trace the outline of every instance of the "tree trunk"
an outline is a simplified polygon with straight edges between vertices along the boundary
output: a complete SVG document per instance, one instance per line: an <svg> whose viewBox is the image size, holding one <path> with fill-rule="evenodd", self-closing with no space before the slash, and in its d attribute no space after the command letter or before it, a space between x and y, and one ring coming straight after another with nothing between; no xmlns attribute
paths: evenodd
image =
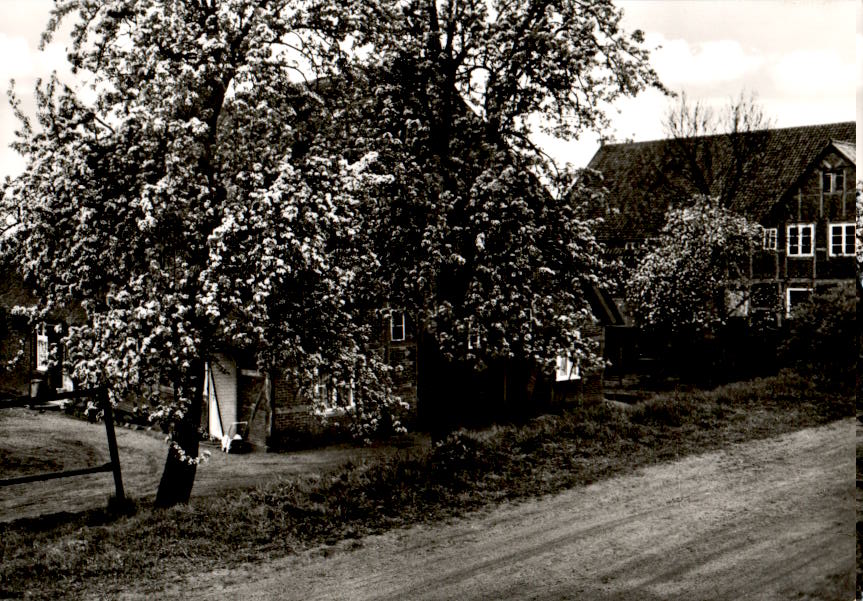
<svg viewBox="0 0 863 601"><path fill-rule="evenodd" d="M189 501L196 474L196 463L191 463L182 459L173 445L169 449L164 469L154 504L158 507L169 507ZM187 458L197 459L199 449L199 429L202 412L204 380L204 362L200 361L200 369L195 370L197 380L194 387L194 397L190 407L186 412L183 421L176 425L172 436L173 440L183 451Z"/></svg>

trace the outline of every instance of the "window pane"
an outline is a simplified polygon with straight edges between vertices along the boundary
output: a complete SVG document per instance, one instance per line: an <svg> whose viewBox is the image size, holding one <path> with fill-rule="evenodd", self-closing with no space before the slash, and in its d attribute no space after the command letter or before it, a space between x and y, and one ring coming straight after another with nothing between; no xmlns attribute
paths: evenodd
<svg viewBox="0 0 863 601"><path fill-rule="evenodd" d="M810 226L802 226L801 237L801 254L812 254L812 230Z"/></svg>
<svg viewBox="0 0 863 601"><path fill-rule="evenodd" d="M789 226L788 231L788 253L791 255L795 255L799 254L799 249L798 230L797 226Z"/></svg>
<svg viewBox="0 0 863 601"><path fill-rule="evenodd" d="M831 225L829 229L830 233L830 253L833 255L841 254L843 245L842 234L842 228L839 226Z"/></svg>
<svg viewBox="0 0 863 601"><path fill-rule="evenodd" d="M844 226L845 232L845 254L850 255L855 255L855 224L849 224Z"/></svg>
<svg viewBox="0 0 863 601"><path fill-rule="evenodd" d="M843 190L844 182L844 172L838 172L834 174L834 180L833 182L834 186L832 191L838 192Z"/></svg>
<svg viewBox="0 0 863 601"><path fill-rule="evenodd" d="M393 312L391 315L391 341L401 341L405 340L405 316L403 312Z"/></svg>
<svg viewBox="0 0 863 601"><path fill-rule="evenodd" d="M787 294L787 313L790 317L796 308L802 303L807 301L811 294L811 290L807 289L788 289Z"/></svg>
<svg viewBox="0 0 863 601"><path fill-rule="evenodd" d="M823 172L822 177L822 188L823 192L827 193L831 191L831 180L832 180L830 172Z"/></svg>
<svg viewBox="0 0 863 601"><path fill-rule="evenodd" d="M792 308L804 302L810 297L811 291L809 290L789 290L789 298L790 304Z"/></svg>

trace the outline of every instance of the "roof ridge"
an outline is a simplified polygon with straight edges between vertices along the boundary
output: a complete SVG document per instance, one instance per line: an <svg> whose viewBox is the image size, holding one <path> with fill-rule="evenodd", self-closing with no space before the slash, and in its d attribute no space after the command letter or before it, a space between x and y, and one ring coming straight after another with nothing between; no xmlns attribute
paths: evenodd
<svg viewBox="0 0 863 601"><path fill-rule="evenodd" d="M770 127L742 132L738 132L746 135L767 132L789 132L792 130L812 130L818 128L847 127L856 124L856 121L840 121L827 123L778 127ZM671 137L647 140L624 142L601 143L601 148L619 146L631 146L663 143L676 139ZM709 134L694 136L688 136L682 139L694 140L717 138L732 135L733 131L727 133Z"/></svg>

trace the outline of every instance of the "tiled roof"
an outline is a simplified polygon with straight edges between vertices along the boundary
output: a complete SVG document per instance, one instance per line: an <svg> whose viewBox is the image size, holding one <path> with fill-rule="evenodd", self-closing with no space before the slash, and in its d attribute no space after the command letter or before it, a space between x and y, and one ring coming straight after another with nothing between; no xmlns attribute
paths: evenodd
<svg viewBox="0 0 863 601"><path fill-rule="evenodd" d="M603 145L587 167L602 173L602 184L608 191L607 199L610 211L598 209L597 214L603 214L606 221L598 233L600 238L641 239L653 235L660 229L668 206L693 194L695 190L686 173L670 156L679 152L681 141L659 140L655 141ZM765 214L780 200L830 144L851 161L855 161L856 122L840 123L765 130L744 135L748 141L759 140L753 147L758 148L759 159L731 195L729 204L757 218ZM728 156L731 139L727 134L682 140L717 164Z"/></svg>
<svg viewBox="0 0 863 601"><path fill-rule="evenodd" d="M832 142L834 147L848 160L856 165L856 143L852 142L833 140Z"/></svg>

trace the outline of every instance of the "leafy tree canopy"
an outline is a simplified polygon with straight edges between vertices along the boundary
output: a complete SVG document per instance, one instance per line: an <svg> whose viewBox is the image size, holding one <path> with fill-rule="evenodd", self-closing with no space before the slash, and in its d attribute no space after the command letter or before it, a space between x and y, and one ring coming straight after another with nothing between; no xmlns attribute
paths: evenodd
<svg viewBox="0 0 863 601"><path fill-rule="evenodd" d="M310 3L223 1L82 0L58 3L45 37L49 37L66 15L78 11L69 58L76 69L92 72L97 100L88 105L54 79L38 89L38 127L22 115L17 149L28 158L27 169L3 195L21 219L13 243L22 271L44 301L40 311L79 302L86 312L86 321L71 328L66 341L75 375L82 384L106 384L118 395L137 394L160 405L156 414L174 424L173 459L196 457L204 366L214 350L229 344L260 349L259 360L264 367L276 365L302 378L324 363L332 369L354 362L365 333L352 318L345 288L359 259L349 241L355 219L353 193L362 187L360 172L335 150L321 145L301 159L291 160L290 143L296 136L298 110L288 102L270 102L285 93L291 73L300 68L331 72L339 54L328 8ZM159 490L166 503L189 497L190 477L182 487L170 476ZM239 133L218 127L225 114L244 120ZM258 132L284 142L268 149ZM174 394L160 395L159 382L170 384Z"/></svg>
<svg viewBox="0 0 863 601"><path fill-rule="evenodd" d="M660 86L648 64L640 31L628 34L620 29L621 12L611 2L446 0L356 3L357 43L368 50L360 70L364 88L342 115L355 121L363 135L345 140L359 154L374 150L383 177L365 215L368 237L382 268L376 275L380 297L417 315L424 331L432 333L446 356L472 360L527 358L548 361L560 350L576 347L586 355L590 353L573 333L591 317L582 289L604 281L600 252L584 209L599 198L575 182L575 173L560 168L533 143L531 135L540 128L567 139L606 124L604 108L618 96L634 94L648 85ZM472 331L480 338L479 349L467 343Z"/></svg>
<svg viewBox="0 0 863 601"><path fill-rule="evenodd" d="M262 368L279 367L300 380L324 370L346 380L361 364L370 398L386 404L386 376L367 350L377 310L386 303L411 310L448 354L478 358L466 348L466 333L475 326L488 356L550 358L555 350L576 344L573 331L589 314L581 289L600 280L599 250L580 208L594 199L586 190L575 204L560 200L574 179L534 147L529 135L539 126L565 138L605 124L603 108L614 99L657 84L640 34L620 31L621 12L609 1L351 0L64 0L56 5L44 39L49 39L66 17L75 20L69 57L74 69L90 73L96 100L87 104L54 78L37 89L37 124L31 123L12 99L22 123L16 148L28 159L26 171L3 192L7 212L19 216L18 228L5 244L43 300L40 312L80 302L87 320L71 328L66 341L75 373L82 383L105 383L118 394L136 394L160 403L162 417L174 421L175 441L159 496L166 503L188 498L194 473L179 467L179 457L195 457L205 361L226 345L255 349ZM169 400L158 394L160 380L173 390Z"/></svg>
<svg viewBox="0 0 863 601"><path fill-rule="evenodd" d="M725 322L737 304L745 299L749 257L759 232L758 224L752 224L743 217L720 205L718 199L699 196L689 206L673 208L667 212L666 222L657 239L649 242L650 246L630 276L627 288L627 300L637 322L652 330L679 336L710 333Z"/></svg>

